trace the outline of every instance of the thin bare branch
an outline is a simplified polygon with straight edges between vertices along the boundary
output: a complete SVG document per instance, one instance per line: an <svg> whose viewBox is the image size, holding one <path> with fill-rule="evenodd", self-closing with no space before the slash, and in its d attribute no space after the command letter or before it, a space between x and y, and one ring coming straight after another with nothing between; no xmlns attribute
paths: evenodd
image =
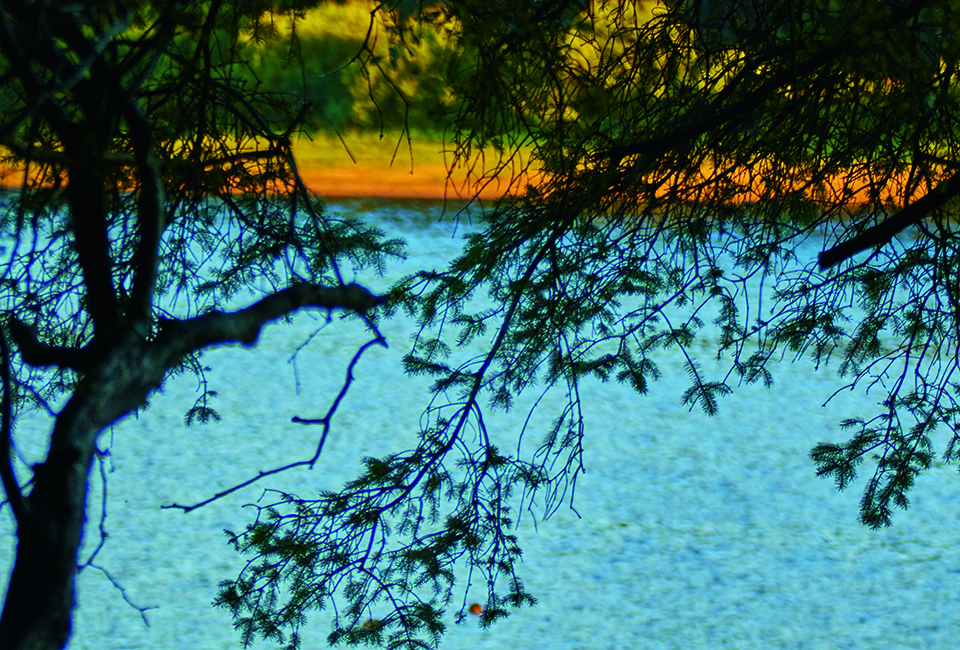
<svg viewBox="0 0 960 650"><path fill-rule="evenodd" d="M187 513L212 503L241 489L257 482L264 478L285 472L295 468L305 466L312 470L320 457L331 426L332 419L342 400L347 393L354 379L353 371L365 351L375 345L382 345L386 348L386 340L377 331L377 336L360 347L354 355L346 371L346 377L341 389L325 415L319 419L304 419L295 416L290 420L295 423L312 424L322 424L323 430L313 457L308 460L297 461L269 470L261 471L255 476L218 493L204 500L188 506L174 503L160 507L164 509L177 509Z"/></svg>

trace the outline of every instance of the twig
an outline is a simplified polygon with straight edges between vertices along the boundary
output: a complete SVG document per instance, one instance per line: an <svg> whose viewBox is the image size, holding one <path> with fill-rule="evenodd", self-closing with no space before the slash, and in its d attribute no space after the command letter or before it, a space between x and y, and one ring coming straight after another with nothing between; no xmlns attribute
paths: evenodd
<svg viewBox="0 0 960 650"><path fill-rule="evenodd" d="M125 589L110 573L105 567L90 563L88 565L102 572L112 584L120 593L125 602L131 607L138 611L146 627L150 627L149 621L146 615L146 611L160 608L157 606L137 606L129 597Z"/></svg>
<svg viewBox="0 0 960 650"><path fill-rule="evenodd" d="M103 547L107 538L109 535L106 529L108 490L105 466L105 458L109 454L109 450L100 452L99 447L96 451L101 479L101 513L98 529L99 527L100 540L86 562L78 566L77 571L78 575L82 570L88 566L92 566L93 561Z"/></svg>
<svg viewBox="0 0 960 650"><path fill-rule="evenodd" d="M354 368L365 351L374 345L382 345L386 347L386 341L380 332L374 328L376 336L359 348L348 366L344 383L325 416L319 419L305 419L294 416L291 421L296 423L311 424L323 424L323 431L312 459L293 462L270 470L261 471L255 476L218 493L202 501L189 506L175 503L161 506L161 509L177 509L187 513L207 505L254 483L266 477L285 472L294 468L304 466L312 469L321 455L330 427L333 416L347 392L354 379L353 374Z"/></svg>
<svg viewBox="0 0 960 650"><path fill-rule="evenodd" d="M77 567L77 574L81 573L86 567L91 567L103 573L111 583L120 593L125 602L139 613L146 627L151 627L145 612L151 609L157 609L157 606L148 606L142 607L135 604L129 597L124 587L111 575L107 569L92 562L103 547L109 535L105 525L107 514L107 478L105 466L105 460L110 451L101 451L97 448L97 453L101 477L102 487L101 512L99 525L100 541L85 563Z"/></svg>

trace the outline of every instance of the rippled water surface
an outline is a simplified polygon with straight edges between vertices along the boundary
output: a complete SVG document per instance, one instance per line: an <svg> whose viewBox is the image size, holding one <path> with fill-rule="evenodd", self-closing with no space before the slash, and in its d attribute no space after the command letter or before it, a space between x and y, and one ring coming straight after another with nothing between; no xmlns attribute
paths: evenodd
<svg viewBox="0 0 960 650"><path fill-rule="evenodd" d="M470 617L464 625L450 624L443 647L452 649L637 648L947 648L960 643L956 618L960 597L956 471L936 466L918 481L910 511L896 515L893 528L874 533L857 525L857 486L842 494L816 477L807 453L816 442L843 437L836 424L874 404L878 398L842 393L826 407L821 406L840 385L834 376L803 363L778 366L773 390L744 386L722 401L720 415L710 418L679 405L686 378L680 361L667 355L658 360L665 377L643 398L616 384L586 383L582 390L588 430L585 446L586 473L578 484L575 506L583 519L565 507L545 523L524 519L519 532L525 552L521 575L539 603L484 631ZM325 321L320 314L302 314L290 325L270 325L256 349L223 348L204 357L223 421L202 427L185 428L182 417L198 395L195 378L172 378L139 419L128 419L103 436L109 450L108 542L97 558L138 606L151 606L148 628L103 574L89 568L81 574L73 649L215 649L239 647L227 613L210 608L219 581L233 577L243 561L227 547L222 528L241 529L253 512L241 507L261 495L257 486L189 514L160 509L161 504L197 502L262 470L312 455L318 430L290 423L291 416L320 417L340 384L347 359L366 336L355 324L334 319L297 358L298 395L291 355ZM391 349L372 349L361 362L318 466L311 472L298 470L269 484L303 494L318 489L335 489L357 473L360 458L410 447L427 397L426 383L404 377L399 364L415 328L401 318L383 325ZM334 205L334 209L366 213L387 231L406 237L415 256L392 274L451 257L459 246L449 221L437 224L438 204L353 201ZM41 461L43 436L51 423L35 416L18 424L19 450L29 462ZM506 449L516 446L515 434L527 413L522 404L515 413L489 415L490 432ZM0 568L7 575L14 552L11 517L7 508L0 517ZM304 648L325 647L325 614L319 614ZM556 402L544 404L533 426L547 427ZM99 518L99 475L93 476L92 524ZM357 276L376 290L385 289L390 281ZM700 342L705 367L709 372L710 342ZM479 590L467 594L467 603L484 598Z"/></svg>

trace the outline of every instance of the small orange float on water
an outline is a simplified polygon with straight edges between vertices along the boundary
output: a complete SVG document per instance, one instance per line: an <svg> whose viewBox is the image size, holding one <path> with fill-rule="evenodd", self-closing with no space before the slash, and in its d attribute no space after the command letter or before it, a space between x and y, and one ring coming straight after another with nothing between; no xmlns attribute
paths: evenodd
<svg viewBox="0 0 960 650"><path fill-rule="evenodd" d="M474 603L470 605L468 612L474 615L480 615L483 610L482 606L478 603Z"/></svg>

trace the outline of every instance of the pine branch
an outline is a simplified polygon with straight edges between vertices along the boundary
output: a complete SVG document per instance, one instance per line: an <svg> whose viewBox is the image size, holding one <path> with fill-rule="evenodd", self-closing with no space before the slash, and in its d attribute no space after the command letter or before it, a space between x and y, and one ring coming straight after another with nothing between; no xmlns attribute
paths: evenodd
<svg viewBox="0 0 960 650"><path fill-rule="evenodd" d="M946 180L938 184L934 190L910 204L896 214L847 241L837 245L819 254L819 264L821 269L830 268L869 248L878 248L887 244L899 233L908 227L916 224L960 193L960 171Z"/></svg>
<svg viewBox="0 0 960 650"><path fill-rule="evenodd" d="M355 284L325 287L304 283L300 283L272 294L247 308L231 313L215 311L187 320L164 320L156 343L170 346L170 351L179 356L213 345L236 343L255 345L264 324L305 307L316 307L326 309L344 309L363 314L387 301L384 296L375 296L362 286Z"/></svg>
<svg viewBox="0 0 960 650"><path fill-rule="evenodd" d="M81 349L49 345L40 341L32 327L12 317L8 324L11 336L16 344L23 361L35 367L57 366L63 368L70 368L83 371L91 357L87 347Z"/></svg>

